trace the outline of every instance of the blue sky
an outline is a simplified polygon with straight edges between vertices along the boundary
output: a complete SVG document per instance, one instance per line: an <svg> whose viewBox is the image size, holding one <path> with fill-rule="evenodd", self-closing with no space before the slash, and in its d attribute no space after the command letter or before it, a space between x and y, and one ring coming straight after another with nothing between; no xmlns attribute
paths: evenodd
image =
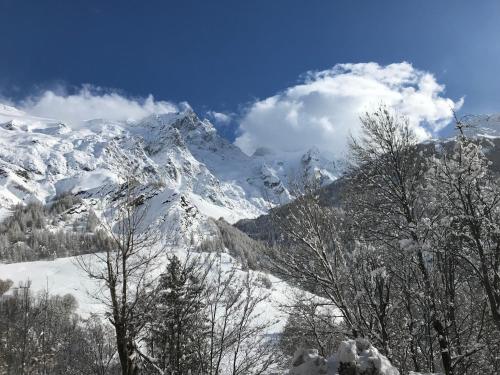
<svg viewBox="0 0 500 375"><path fill-rule="evenodd" d="M300 82L305 72L329 69L337 64L375 62L382 66L407 61L416 69L432 73L438 83L447 87L441 94L456 101L465 96L462 112L471 113L498 112L500 102L500 1L447 1L275 0L258 0L246 1L230 0L136 1L0 0L0 95L15 101L49 88L64 86L70 92L86 84L121 90L123 95L145 97L151 93L156 99L175 102L188 101L197 112L214 111L241 114L258 99L267 98ZM231 134L237 123L221 131Z"/></svg>

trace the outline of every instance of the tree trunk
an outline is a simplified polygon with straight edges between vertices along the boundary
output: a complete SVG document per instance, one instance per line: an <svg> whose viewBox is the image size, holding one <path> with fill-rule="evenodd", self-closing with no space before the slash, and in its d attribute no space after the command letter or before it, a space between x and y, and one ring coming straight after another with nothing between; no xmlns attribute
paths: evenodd
<svg viewBox="0 0 500 375"><path fill-rule="evenodd" d="M448 341L445 334L445 330L441 322L437 319L433 318L433 327L438 335L438 341L440 349L443 366L446 375L453 375L453 371L451 355L449 351Z"/></svg>
<svg viewBox="0 0 500 375"><path fill-rule="evenodd" d="M124 326L116 326L116 337L117 349L120 362L121 370L122 375L135 375L138 373L138 369L133 359L134 349L132 344L127 337Z"/></svg>

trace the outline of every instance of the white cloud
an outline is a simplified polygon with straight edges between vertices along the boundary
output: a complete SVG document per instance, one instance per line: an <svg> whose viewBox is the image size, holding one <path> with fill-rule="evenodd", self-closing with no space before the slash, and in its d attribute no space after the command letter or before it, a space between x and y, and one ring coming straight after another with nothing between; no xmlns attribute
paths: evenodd
<svg viewBox="0 0 500 375"><path fill-rule="evenodd" d="M102 91L104 90L88 85L84 85L76 94L68 94L63 92L48 90L38 96L25 99L19 104L22 110L32 115L56 119L64 121L72 125L78 125L87 120L100 118L104 118L110 120L137 120L152 114L157 114L174 112L178 110L177 106L167 101L156 101L151 94L145 98L131 98L121 95L116 92ZM181 107L190 106L186 103L181 103Z"/></svg>
<svg viewBox="0 0 500 375"><path fill-rule="evenodd" d="M240 124L238 137L235 142L244 151L249 154L253 153L257 147L266 147L287 151L301 150L314 146L341 156L345 151L349 134L356 135L360 127L359 116L381 104L386 104L399 113L408 116L412 126L421 139L427 138L448 124L453 115L452 111L462 106L462 99L456 102L449 98L444 97L444 86L439 84L431 73L415 69L411 64L404 62L384 66L374 63L344 64L337 65L328 70L317 72L308 72L303 82L266 99L257 101L249 107Z"/></svg>
<svg viewBox="0 0 500 375"><path fill-rule="evenodd" d="M209 111L205 114L210 118L218 124L222 125L226 125L230 123L232 119L232 114L229 114L221 112L211 111Z"/></svg>

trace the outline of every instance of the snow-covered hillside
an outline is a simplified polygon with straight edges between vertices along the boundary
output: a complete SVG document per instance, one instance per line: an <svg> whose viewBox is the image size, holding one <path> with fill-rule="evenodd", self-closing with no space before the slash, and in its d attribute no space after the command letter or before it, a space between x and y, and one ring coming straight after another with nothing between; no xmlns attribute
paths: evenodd
<svg viewBox="0 0 500 375"><path fill-rule="evenodd" d="M52 260L5 264L0 264L0 279L11 279L17 285L30 281L32 291L36 293L48 290L52 294L64 295L70 293L78 300L78 312L85 317L94 314L102 315L105 311L105 307L101 301L102 295L100 291L101 286L96 280L90 279L80 267L75 257L68 257ZM286 321L282 306L291 303L293 296L301 291L296 288L290 286L276 277L256 271L250 271L257 284L256 288L260 295L270 295L265 304L261 304L257 307L269 319L276 322L270 329L269 334L281 332ZM222 270L227 273L235 266L235 260L227 254L221 254L220 259L216 262L220 262ZM186 255L186 248L172 248L168 255L174 254L183 259ZM258 283L259 275L269 280L269 285ZM210 255L206 253L190 254L191 259L196 256L202 258ZM163 272L165 267L159 266L155 272ZM165 256L162 263L167 264L167 256ZM244 271L239 270L238 274L242 277ZM92 255L85 255L86 258L91 259Z"/></svg>
<svg viewBox="0 0 500 375"><path fill-rule="evenodd" d="M144 187L153 186L160 194L152 205L157 215L173 215L177 221L187 223L185 229L195 229L208 217L223 217L230 222L262 214L271 206L289 201L292 197L290 182L304 177L317 179L325 184L334 180L336 173L334 163L321 155L318 150L306 150L294 153L277 154L270 150L259 149L253 156L248 156L235 146L218 135L213 125L207 120L200 120L191 109L178 113L155 115L133 122L119 122L102 119L89 120L77 126L50 119L34 117L10 106L0 105L0 208L5 209L15 204L36 200L46 202L56 195L68 191L80 195L88 201L107 196L117 191L128 175L133 174Z"/></svg>
<svg viewBox="0 0 500 375"><path fill-rule="evenodd" d="M123 184L130 175L139 183L133 187L147 202L146 222L158 224L164 233L175 232L188 241L194 236L210 236L217 232L212 219L222 217L229 222L264 214L270 207L293 200L292 185L297 180L314 179L325 185L334 180L336 172L334 164L315 149L277 155L273 150L258 149L253 156L246 155L237 147L218 135L213 125L207 120L200 120L192 110L151 116L135 122L119 122L102 119L89 120L77 126L50 119L35 117L8 106L0 105L0 221L8 216L13 205L36 201L47 203L60 194L69 192L79 196L82 200L77 209L65 214L66 222L47 230L63 230L89 213L91 207L96 213L107 211L111 204L123 191ZM77 297L80 313L100 312L104 306L89 296L96 295L97 284L87 278L72 257L20 263L0 264L0 279L10 279L17 284L31 279L33 291L48 289L53 294L71 293ZM293 290L274 276L268 276L272 281L269 305L265 307L267 314L276 318L280 316L279 306L287 301ZM174 251L181 257L187 252L180 241ZM228 266L237 262L227 254L222 255ZM280 323L274 327L275 333L281 329L286 319L280 319Z"/></svg>

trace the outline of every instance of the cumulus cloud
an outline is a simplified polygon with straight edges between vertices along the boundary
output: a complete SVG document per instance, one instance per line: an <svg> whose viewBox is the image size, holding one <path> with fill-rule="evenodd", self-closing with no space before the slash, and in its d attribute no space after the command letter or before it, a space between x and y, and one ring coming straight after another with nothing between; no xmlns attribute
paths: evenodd
<svg viewBox="0 0 500 375"><path fill-rule="evenodd" d="M78 125L87 120L102 118L110 120L137 120L152 114L158 114L175 112L179 109L175 104L165 101L158 101L151 95L145 98L130 98L113 91L106 91L89 85L85 85L75 93L71 94L67 94L64 90L48 90L37 96L25 99L19 104L22 110L32 115L61 120L73 125ZM181 107L190 106L186 103L181 103Z"/></svg>
<svg viewBox="0 0 500 375"><path fill-rule="evenodd" d="M232 114L222 113L224 112L210 111L209 111L205 114L211 119L215 122L220 125L226 125L230 123L232 119Z"/></svg>
<svg viewBox="0 0 500 375"><path fill-rule="evenodd" d="M398 113L408 117L411 125L421 139L428 138L448 124L453 116L453 111L462 106L462 99L455 101L444 96L444 86L438 83L431 73L416 69L409 63L403 62L382 66L376 63L340 64L328 70L316 72L308 72L302 82L268 98L254 102L247 110L242 119L235 143L246 153L251 154L259 147L266 147L286 151L302 150L314 146L340 156L346 151L347 139L350 134L356 135L360 128L359 116L381 104L391 107Z"/></svg>

